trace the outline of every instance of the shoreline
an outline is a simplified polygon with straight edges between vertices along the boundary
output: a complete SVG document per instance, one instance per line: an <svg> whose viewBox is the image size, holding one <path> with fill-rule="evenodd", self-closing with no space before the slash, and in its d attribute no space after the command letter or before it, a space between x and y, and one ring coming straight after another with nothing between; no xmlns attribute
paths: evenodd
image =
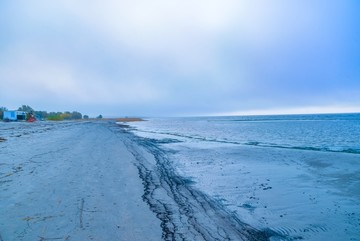
<svg viewBox="0 0 360 241"><path fill-rule="evenodd" d="M230 240L257 241L267 241L271 238L279 238L286 241L286 237L269 229L257 229L239 219L235 214L228 209L221 203L207 195L193 186L191 180L178 174L164 151L153 140L149 140L130 134L135 140L126 144L138 161L137 166L141 177L145 186L145 192L144 199L149 205L151 209L160 219L162 223L163 233L164 240ZM145 149L134 147L132 143L137 143Z"/></svg>
<svg viewBox="0 0 360 241"><path fill-rule="evenodd" d="M269 230L280 234L280 239L271 236L271 240L306 240L310 241L325 240L358 240L359 224L358 214L360 210L359 195L359 167L360 156L354 153L317 151L312 149L284 148L277 148L276 146L246 145L241 144L241 132L234 136L232 130L245 129L244 135L248 134L245 128L249 123L242 124L229 122L215 123L208 123L209 119L205 118L201 120L187 120L181 119L177 121L157 120L131 125L130 131L143 138L146 145L160 147L159 153L164 156L178 175L193 189L198 190L220 204L241 220L259 230ZM257 128L260 134L266 130L267 124L255 122L252 126L251 131ZM330 138L327 146L331 146L335 139ZM279 129L273 128L272 135L276 134ZM280 127L282 123L275 125L271 122L272 127ZM325 127L332 127L334 122L330 122ZM349 125L349 129L354 130L354 125ZM289 129L290 138L294 132ZM312 127L309 122L307 129ZM256 138L255 134L248 137ZM225 134L219 134L221 129ZM260 137L258 140L264 142Z"/></svg>
<svg viewBox="0 0 360 241"><path fill-rule="evenodd" d="M127 122L133 122L146 121L145 119L136 117L116 117L112 118L96 118L82 119L79 121L107 121L122 122L126 123Z"/></svg>

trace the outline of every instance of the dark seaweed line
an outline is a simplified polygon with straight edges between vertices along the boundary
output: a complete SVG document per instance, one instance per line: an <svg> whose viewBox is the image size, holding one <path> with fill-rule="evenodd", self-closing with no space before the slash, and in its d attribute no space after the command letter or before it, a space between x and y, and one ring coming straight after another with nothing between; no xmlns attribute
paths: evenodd
<svg viewBox="0 0 360 241"><path fill-rule="evenodd" d="M203 193L190 186L188 180L176 174L165 154L156 144L144 138L137 137L122 130L122 134L127 134L128 139L125 144L129 151L133 154L137 161L136 165L144 186L144 192L143 199L160 220L163 232L162 239L167 240L230 240L257 241L269 240L270 236L276 236L282 240L287 240L285 236L278 234L271 230L258 230L243 222L234 214L225 209L221 204L213 200ZM155 165L149 163L133 144L134 141L142 146L154 156L156 161ZM157 195L158 192L163 192L167 195Z"/></svg>

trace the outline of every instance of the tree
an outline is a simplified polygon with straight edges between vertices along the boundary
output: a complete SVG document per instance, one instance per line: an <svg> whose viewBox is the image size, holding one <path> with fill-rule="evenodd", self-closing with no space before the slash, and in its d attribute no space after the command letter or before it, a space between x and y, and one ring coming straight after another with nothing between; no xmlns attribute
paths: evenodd
<svg viewBox="0 0 360 241"><path fill-rule="evenodd" d="M96 118L100 119L104 117L100 114L100 115L96 117Z"/></svg>
<svg viewBox="0 0 360 241"><path fill-rule="evenodd" d="M17 111L22 111L30 113L33 113L34 111L35 110L31 107L27 105L23 105L17 109L19 110Z"/></svg>
<svg viewBox="0 0 360 241"><path fill-rule="evenodd" d="M82 114L80 112L74 111L71 113L71 119L82 119Z"/></svg>
<svg viewBox="0 0 360 241"><path fill-rule="evenodd" d="M84 115L83 118L85 119L89 119L89 116L88 115Z"/></svg>
<svg viewBox="0 0 360 241"><path fill-rule="evenodd" d="M3 119L3 112L9 110L5 107L0 107L0 119Z"/></svg>
<svg viewBox="0 0 360 241"><path fill-rule="evenodd" d="M38 119L42 120L48 117L48 113L45 111L35 111L35 117Z"/></svg>

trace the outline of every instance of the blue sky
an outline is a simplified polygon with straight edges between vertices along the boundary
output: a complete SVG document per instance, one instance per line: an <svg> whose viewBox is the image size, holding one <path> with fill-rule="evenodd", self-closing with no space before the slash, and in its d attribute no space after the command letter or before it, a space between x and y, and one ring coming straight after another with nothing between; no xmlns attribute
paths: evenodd
<svg viewBox="0 0 360 241"><path fill-rule="evenodd" d="M148 1L142 0L122 1L110 0L98 1L80 0L76 1L15 0L0 2L0 105L15 109L25 103L38 110L57 111L76 110L88 115L123 116L166 116L232 114L339 112L360 112L360 2L355 0L271 0L226 0L170 1L162 0Z"/></svg>

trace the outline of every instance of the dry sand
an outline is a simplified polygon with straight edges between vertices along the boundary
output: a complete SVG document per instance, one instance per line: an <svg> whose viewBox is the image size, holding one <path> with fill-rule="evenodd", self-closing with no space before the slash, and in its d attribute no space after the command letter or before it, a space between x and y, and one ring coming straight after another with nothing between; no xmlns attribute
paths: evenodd
<svg viewBox="0 0 360 241"><path fill-rule="evenodd" d="M0 241L65 240L161 240L162 232L160 225L160 221L143 200L144 188L137 169L134 164L135 159L125 146L121 136L108 127L116 125L105 122L69 122L51 123L47 122L27 123L0 123L0 136L4 141L0 142Z"/></svg>

